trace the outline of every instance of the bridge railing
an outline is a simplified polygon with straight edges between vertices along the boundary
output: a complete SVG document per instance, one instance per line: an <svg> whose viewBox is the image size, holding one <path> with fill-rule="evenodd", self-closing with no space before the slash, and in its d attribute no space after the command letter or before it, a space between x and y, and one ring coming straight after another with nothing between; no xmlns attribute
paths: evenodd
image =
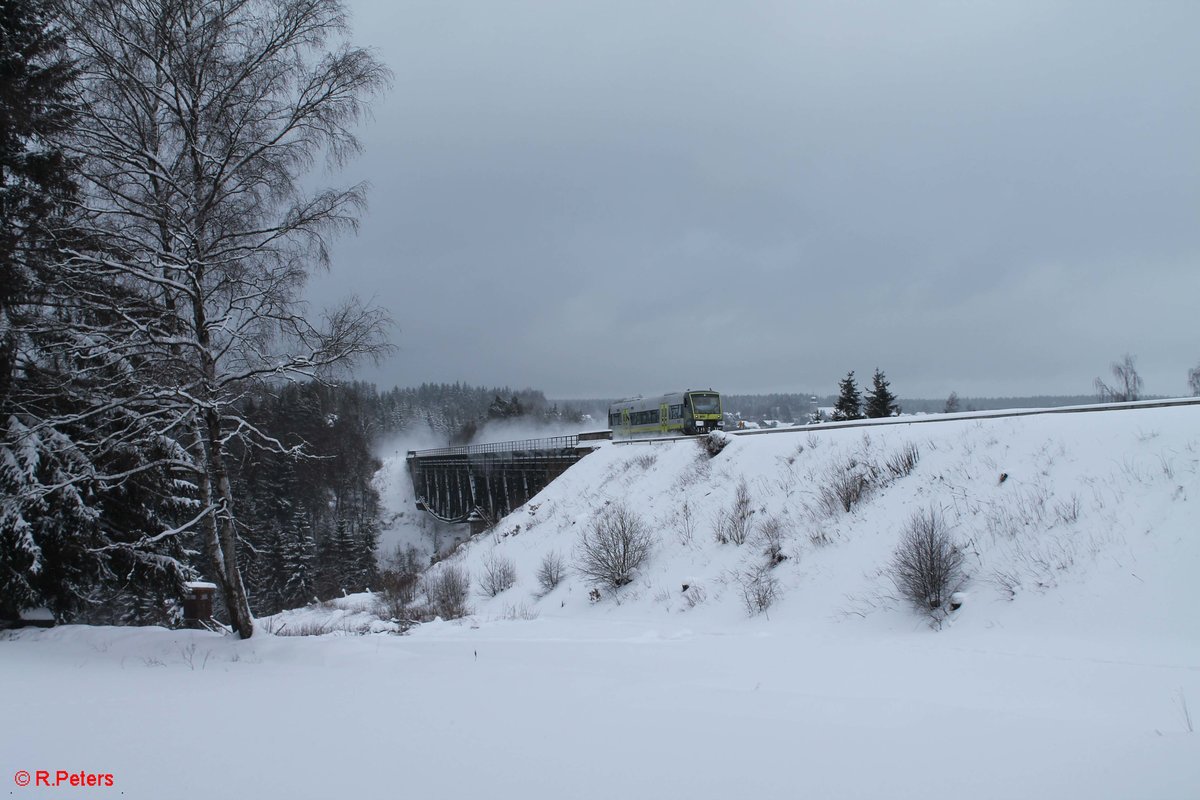
<svg viewBox="0 0 1200 800"><path fill-rule="evenodd" d="M406 454L410 457L421 458L439 456L464 456L515 451L549 451L570 449L577 446L579 439L578 435L543 438L486 444L459 446L410 451Z"/></svg>

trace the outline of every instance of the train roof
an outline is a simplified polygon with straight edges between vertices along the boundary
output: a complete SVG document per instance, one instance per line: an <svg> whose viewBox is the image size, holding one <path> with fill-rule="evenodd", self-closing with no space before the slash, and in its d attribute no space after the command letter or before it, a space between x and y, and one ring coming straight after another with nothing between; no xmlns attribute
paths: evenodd
<svg viewBox="0 0 1200 800"><path fill-rule="evenodd" d="M609 405L616 405L624 403L629 403L670 396L688 394L698 392L710 392L716 394L720 394L715 390L710 388L704 389L698 389L691 388L680 391L673 391L648 396L644 395L635 396L612 401Z"/></svg>

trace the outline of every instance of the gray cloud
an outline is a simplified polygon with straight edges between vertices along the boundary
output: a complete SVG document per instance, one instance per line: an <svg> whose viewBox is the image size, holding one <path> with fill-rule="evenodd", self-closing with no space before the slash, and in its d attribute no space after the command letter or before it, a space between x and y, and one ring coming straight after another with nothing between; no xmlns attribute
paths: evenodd
<svg viewBox="0 0 1200 800"><path fill-rule="evenodd" d="M1200 10L1196 3L1011 2L983 4L397 2L354 0L356 40L376 47L396 72L396 85L362 133L367 153L340 179L372 180L371 208L358 237L337 243L334 272L313 282L313 300L354 291L389 307L399 324L397 356L367 377L385 384L445 380L533 385L559 397L615 395L704 384L730 391L832 391L844 371L884 368L901 395L1079 393L1125 351L1136 353L1150 392L1182 393L1187 369L1200 361L1196 319L1200 279L1200 58L1194 45Z"/></svg>

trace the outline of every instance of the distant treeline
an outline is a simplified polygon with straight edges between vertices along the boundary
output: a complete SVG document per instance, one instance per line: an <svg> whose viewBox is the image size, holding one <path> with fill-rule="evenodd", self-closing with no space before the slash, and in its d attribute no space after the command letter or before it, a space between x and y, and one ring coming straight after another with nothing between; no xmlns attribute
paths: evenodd
<svg viewBox="0 0 1200 800"><path fill-rule="evenodd" d="M430 431L445 438L447 443L466 444L474 440L479 429L490 420L522 420L534 427L543 425L547 427L580 422L583 413L578 402L560 403L548 401L543 392L528 388L516 390L506 387L478 387L457 383L424 383L414 388L397 387L380 393L371 385L359 384L365 401L371 405L376 430L383 435L415 430Z"/></svg>
<svg viewBox="0 0 1200 800"><path fill-rule="evenodd" d="M1001 397L965 397L961 396L957 397L959 411L975 411L1026 408L1044 408L1092 404L1100 402L1096 394L1085 395ZM906 413L942 413L946 408L947 398L935 400L927 399L911 399L901 398L902 411Z"/></svg>

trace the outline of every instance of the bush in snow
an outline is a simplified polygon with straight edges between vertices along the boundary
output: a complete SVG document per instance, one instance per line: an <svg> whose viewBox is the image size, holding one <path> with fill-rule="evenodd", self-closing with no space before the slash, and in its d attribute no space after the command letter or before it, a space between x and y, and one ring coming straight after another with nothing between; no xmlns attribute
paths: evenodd
<svg viewBox="0 0 1200 800"><path fill-rule="evenodd" d="M540 616L539 612L535 609L530 608L523 603L516 605L506 605L503 614L501 618L507 620L518 620L531 621L536 619Z"/></svg>
<svg viewBox="0 0 1200 800"><path fill-rule="evenodd" d="M768 559L770 566L776 566L788 558L783 552L783 546L787 531L783 521L778 516L770 516L759 525L759 534L764 554Z"/></svg>
<svg viewBox="0 0 1200 800"><path fill-rule="evenodd" d="M679 522L676 532L677 538L680 544L686 546L691 544L693 540L696 527L696 521L694 511L687 499L683 499L677 514Z"/></svg>
<svg viewBox="0 0 1200 800"><path fill-rule="evenodd" d="M379 588L376 594L379 606L378 613L382 618L398 621L402 620L410 615L408 608L415 599L419 582L419 575L386 568L379 573Z"/></svg>
<svg viewBox="0 0 1200 800"><path fill-rule="evenodd" d="M878 477L878 468L871 464L852 458L831 467L826 474L825 483L818 489L818 496L821 509L828 516L834 516L840 511L849 513L853 507L867 498L875 487Z"/></svg>
<svg viewBox="0 0 1200 800"><path fill-rule="evenodd" d="M690 609L702 604L707 600L707 592L704 586L698 583L689 583L682 593L686 604L689 609Z"/></svg>
<svg viewBox="0 0 1200 800"><path fill-rule="evenodd" d="M901 540L892 558L890 569L891 578L900 594L922 610L933 612L943 607L953 592L957 591L964 579L965 552L950 534L941 516L934 509L915 513L909 521L902 535Z"/></svg>
<svg viewBox="0 0 1200 800"><path fill-rule="evenodd" d="M716 430L698 438L697 441L700 448L711 458L721 453L731 440L731 437L723 431Z"/></svg>
<svg viewBox="0 0 1200 800"><path fill-rule="evenodd" d="M576 571L589 580L615 588L631 582L633 574L649 557L654 543L650 530L641 518L626 506L618 503L607 507L583 533L579 541Z"/></svg>
<svg viewBox="0 0 1200 800"><path fill-rule="evenodd" d="M914 470L919 458L919 448L914 444L910 444L891 454L886 460L885 465L892 479L897 479L909 475Z"/></svg>
<svg viewBox="0 0 1200 800"><path fill-rule="evenodd" d="M714 522L714 537L720 544L731 543L741 546L747 539L751 529L751 518L754 513L752 506L752 501L747 484L744 479L739 482L732 507L728 510L719 511Z"/></svg>
<svg viewBox="0 0 1200 800"><path fill-rule="evenodd" d="M556 551L551 551L544 556L537 573L537 579L543 593L548 593L558 586L565 574L565 567L563 557Z"/></svg>
<svg viewBox="0 0 1200 800"><path fill-rule="evenodd" d="M454 619L463 617L468 613L467 600L469 592L470 580L468 571L460 565L443 562L425 573L421 582L428 604L428 613L446 619Z"/></svg>
<svg viewBox="0 0 1200 800"><path fill-rule="evenodd" d="M780 592L778 579L774 575L769 564L760 564L748 568L738 575L743 601L748 614L752 616L765 613L778 598Z"/></svg>
<svg viewBox="0 0 1200 800"><path fill-rule="evenodd" d="M482 594L488 597L494 597L512 586L516 583L516 571L514 563L509 559L492 552L485 557L482 566L483 573L479 580L479 589Z"/></svg>
<svg viewBox="0 0 1200 800"><path fill-rule="evenodd" d="M381 592L388 595L395 595L398 602L404 605L412 603L415 599L418 590L421 573L428 564L423 564L421 555L414 546L410 545L406 547L398 546L388 559L386 567L379 572Z"/></svg>
<svg viewBox="0 0 1200 800"><path fill-rule="evenodd" d="M639 454L630 461L635 466L643 470L647 470L655 464L657 459L657 453L652 451Z"/></svg>

